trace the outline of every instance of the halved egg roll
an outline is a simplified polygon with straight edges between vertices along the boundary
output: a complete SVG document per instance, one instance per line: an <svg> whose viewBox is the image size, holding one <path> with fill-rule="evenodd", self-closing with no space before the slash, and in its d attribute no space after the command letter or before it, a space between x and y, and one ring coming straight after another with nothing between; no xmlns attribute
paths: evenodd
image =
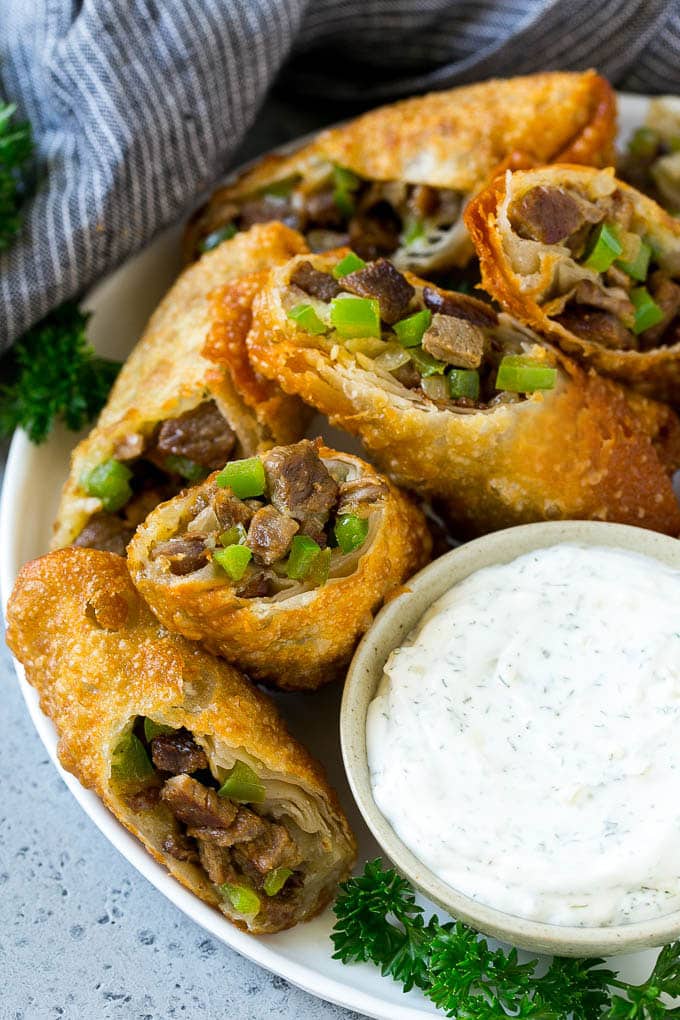
<svg viewBox="0 0 680 1020"><path fill-rule="evenodd" d="M315 689L336 678L385 598L428 560L431 543L422 513L403 495L359 458L304 440L294 445L277 447L254 458L228 464L224 471L156 508L137 531L128 549L129 569L136 586L163 624L237 664L253 678L289 690Z"/></svg>
<svg viewBox="0 0 680 1020"><path fill-rule="evenodd" d="M231 185L220 189L194 217L187 232L187 252L190 257L255 222L278 219L303 232L312 250L321 251L349 243L363 257L389 256L399 267L430 274L466 264L473 253L461 216L466 201L499 166L515 159L531 165L561 159L601 166L612 160L616 124L615 96L607 82L591 70L581 73L546 73L469 85L406 100L377 109L339 127L328 130L290 156L268 156Z"/></svg>
<svg viewBox="0 0 680 1020"><path fill-rule="evenodd" d="M613 171L557 165L501 176L471 203L465 216L481 265L483 282L488 292L521 320L546 333L566 351L598 369L650 395L676 402L680 399L680 224L648 197L615 178Z"/></svg>
<svg viewBox="0 0 680 1020"><path fill-rule="evenodd" d="M133 587L123 558L93 549L63 549L29 563L21 570L8 606L8 643L40 696L41 708L56 723L60 763L86 787L94 790L108 808L181 883L239 927L255 934L278 931L314 916L333 898L337 883L349 874L356 844L344 814L320 767L288 732L273 704L232 667L161 627Z"/></svg>
<svg viewBox="0 0 680 1020"><path fill-rule="evenodd" d="M360 436L375 462L398 482L423 496L443 499L459 534L473 534L524 522L561 518L603 519L635 524L670 533L679 533L680 512L669 474L679 463L679 420L669 408L639 395L631 402L622 388L582 369L526 327L474 296L440 289L408 273L401 275L387 259L365 264L353 253L340 252L297 257L271 272L269 285L255 298L253 324L247 342L253 364L329 417L333 423Z"/></svg>
<svg viewBox="0 0 680 1020"><path fill-rule="evenodd" d="M248 456L260 447L298 439L304 432L308 416L300 401L285 395L276 384L257 376L248 363L244 341L250 322L250 301L261 272L307 249L300 235L280 224L273 223L252 228L217 247L183 272L154 313L145 332L124 365L94 429L74 450L54 529L53 548L73 543L123 553L135 527L160 500L171 496L186 484L200 479L232 457ZM241 289L225 293L224 286L245 276Z"/></svg>

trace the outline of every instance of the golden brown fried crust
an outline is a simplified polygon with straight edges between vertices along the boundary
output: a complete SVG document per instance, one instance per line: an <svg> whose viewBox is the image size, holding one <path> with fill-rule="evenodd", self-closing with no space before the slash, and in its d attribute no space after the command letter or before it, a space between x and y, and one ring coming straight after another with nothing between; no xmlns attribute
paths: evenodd
<svg viewBox="0 0 680 1020"><path fill-rule="evenodd" d="M267 155L233 184L218 190L192 218L184 241L188 259L193 257L197 241L232 218L231 205L274 182L300 173L305 178L319 161L330 161L346 167L368 180L395 180L474 193L497 169L515 160L526 166L558 160L602 166L613 161L616 126L616 98L608 82L591 70L584 72L549 72L508 79L498 79L416 97L379 108L341 126L324 131L311 142L289 156Z"/></svg>
<svg viewBox="0 0 680 1020"><path fill-rule="evenodd" d="M142 601L131 583L123 558L87 548L55 551L27 564L20 572L7 609L7 643L25 668L27 679L38 690L42 710L54 721L59 735L58 751L61 764L86 787L94 790L108 808L182 884L211 905L218 905L218 896L202 870L193 864L176 860L162 849L163 840L174 821L162 805L144 813L135 812L110 779L111 756L122 731L133 716L148 716L176 728L185 726L194 734L207 736L212 744L251 754L265 769L306 792L328 824L341 859L340 878L349 873L356 846L346 818L318 763L291 737L272 703L232 667L163 628ZM303 919L308 919L324 907L334 895L335 881L323 888ZM249 927L239 918L229 918L241 928L258 933L265 930L256 920Z"/></svg>
<svg viewBox="0 0 680 1020"><path fill-rule="evenodd" d="M230 586L219 581L160 575L149 567L151 546L168 537L187 498L181 495L155 509L137 531L128 549L129 568L135 585L161 621L170 628L200 642L210 650L237 664L253 678L287 690L313 690L337 678L348 661L360 636L368 629L375 614L391 591L428 562L432 543L422 514L405 495L385 481L387 492L372 542L360 555L356 569L346 577L331 578L325 585L276 602L267 598L239 598ZM380 479L373 467L350 455L320 447L320 455L359 467L362 479Z"/></svg>
<svg viewBox="0 0 680 1020"><path fill-rule="evenodd" d="M650 396L677 404L680 400L680 344L643 351L612 349L580 337L545 314L534 292L523 285L522 276L515 271L499 230L498 215L507 195L508 178L499 176L467 206L465 222L480 260L483 287L517 318L547 335L564 350L586 364ZM535 185L567 186L586 193L600 176L613 174L613 170L602 171L573 165L554 165L515 173L510 177L511 185L526 190ZM615 185L632 201L637 217L646 224L648 234L666 250L680 249L680 224L652 200L618 179Z"/></svg>
<svg viewBox="0 0 680 1020"><path fill-rule="evenodd" d="M129 356L91 433L73 450L69 475L65 484L55 525L52 546L56 549L73 541L99 507L83 493L79 480L96 465L116 455L116 449L126 436L150 433L157 421L182 415L206 399L214 398L231 428L236 432L243 455L249 455L262 446L291 441L303 435L309 417L299 401L283 394L276 383L261 380L254 398L251 381L241 371L249 318L242 318L240 332L234 325L223 285L240 277L286 261L291 256L308 250L301 236L280 223L258 225L221 244L183 272L152 315L146 331ZM232 322L229 346L204 345L212 330L219 330L224 322Z"/></svg>
<svg viewBox="0 0 680 1020"><path fill-rule="evenodd" d="M304 333L287 316L281 300L298 259L271 272L270 283L255 299L253 324L247 343L255 366L328 416L333 424L360 436L375 462L397 482L423 495L446 500L450 517L461 535L477 534L515 524L547 519L599 519L639 525L671 534L680 533L680 510L669 479L669 466L677 466L678 420L670 409L640 397L632 408L622 388L578 366L537 336L531 355L561 369L556 388L535 393L523 401L469 414L440 408L369 369L333 340ZM317 268L328 271L337 260L338 253L307 256ZM411 274L405 274L415 287L424 283Z"/></svg>

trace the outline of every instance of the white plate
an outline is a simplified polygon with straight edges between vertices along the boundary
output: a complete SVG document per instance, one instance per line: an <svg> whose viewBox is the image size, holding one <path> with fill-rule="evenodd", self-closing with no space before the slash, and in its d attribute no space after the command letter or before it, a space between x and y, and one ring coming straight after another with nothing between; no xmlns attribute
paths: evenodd
<svg viewBox="0 0 680 1020"><path fill-rule="evenodd" d="M282 934L257 939L233 928L223 916L194 897L157 864L90 791L83 789L75 778L61 769L56 757L56 736L52 723L40 711L36 692L26 683L21 667L15 663L22 692L37 732L69 789L93 822L126 859L165 896L204 929L236 951L309 992L327 1000L380 1020L417 1020L427 1015L442 1015L416 990L404 996L399 985L381 976L376 968L366 964L345 966L331 959L332 947L329 936L335 918L330 909L314 921ZM45 551L75 436L58 428L43 446L33 446L22 432L15 433L10 450L0 508L0 588L5 605L20 565ZM121 359L130 351L149 315L179 269L179 228L172 228L92 290L83 305L94 312L89 329L91 340L101 354ZM359 863L378 855L379 851L351 799L342 766L337 726L340 690L339 685L310 696L288 695L277 698L293 731L298 733L313 753L322 760L359 837ZM620 102L621 133L624 138L644 117L648 99L625 95ZM654 954L648 951L615 961L628 980L640 981L649 973ZM323 431L339 447L351 448L351 440L325 427ZM41 499L36 503L36 487Z"/></svg>

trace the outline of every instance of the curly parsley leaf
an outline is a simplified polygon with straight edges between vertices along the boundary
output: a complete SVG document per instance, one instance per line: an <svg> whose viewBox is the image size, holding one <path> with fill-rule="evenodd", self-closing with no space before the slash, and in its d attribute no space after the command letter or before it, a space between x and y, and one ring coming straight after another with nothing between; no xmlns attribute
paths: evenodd
<svg viewBox="0 0 680 1020"><path fill-rule="evenodd" d="M35 444L44 441L57 419L63 420L69 429L78 431L94 418L105 402L112 384L120 368L120 364L97 356L86 338L86 326L89 316L72 303L65 303L45 318L19 340L9 356L13 363L13 379L0 387L0 436L11 434L14 428L22 426Z"/></svg>
<svg viewBox="0 0 680 1020"><path fill-rule="evenodd" d="M440 923L435 916L427 924L410 884L378 859L367 863L363 875L343 883L334 908L337 920L331 937L335 948L334 957L344 963L373 962L384 974L401 983L405 992L417 986L445 1015L463 1020L502 1020L507 1016L527 1020L655 1020L680 1016L680 1007L668 1007L663 998L680 995L680 941L664 947L649 979L639 986L622 981L598 959L587 960L555 958L545 970L537 959L522 963L516 950L491 949L486 940L463 922Z"/></svg>
<svg viewBox="0 0 680 1020"><path fill-rule="evenodd" d="M20 208L28 189L26 181L26 165L33 153L33 142L31 129L29 123L15 122L14 117L17 107L13 104L0 104L0 251L9 247L20 227Z"/></svg>

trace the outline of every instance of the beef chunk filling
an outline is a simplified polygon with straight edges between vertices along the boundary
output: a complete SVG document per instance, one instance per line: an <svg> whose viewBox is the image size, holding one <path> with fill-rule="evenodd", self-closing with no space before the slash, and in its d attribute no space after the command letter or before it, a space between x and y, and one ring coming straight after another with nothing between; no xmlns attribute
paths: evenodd
<svg viewBox="0 0 680 1020"><path fill-rule="evenodd" d="M593 281L583 279L577 285L574 292L574 299L577 304L592 306L610 312L618 317L626 327L632 327L635 320L635 310L625 291L621 291L617 288L604 290L596 285Z"/></svg>
<svg viewBox="0 0 680 1020"><path fill-rule="evenodd" d="M271 503L276 509L297 519L303 519L310 514L328 512L334 505L337 498L338 486L320 459L316 445L308 440L304 440L292 446L275 448L264 457L264 466Z"/></svg>
<svg viewBox="0 0 680 1020"><path fill-rule="evenodd" d="M479 368L483 359L485 337L481 329L472 323L452 316L435 313L422 341L423 348L434 357L451 365L466 368Z"/></svg>
<svg viewBox="0 0 680 1020"><path fill-rule="evenodd" d="M247 538L247 545L252 550L255 561L266 565L270 565L284 558L290 547L293 537L298 530L299 526L292 518L284 516L272 506L267 506L256 512L251 520Z"/></svg>
<svg viewBox="0 0 680 1020"><path fill-rule="evenodd" d="M226 529L240 523L247 527L252 518L255 510L245 502L235 497L225 490L217 487L212 501L212 505L221 526Z"/></svg>
<svg viewBox="0 0 680 1020"><path fill-rule="evenodd" d="M77 547L91 548L114 553L120 556L124 556L127 545L131 539L135 529L121 518L113 514L102 512L93 516L88 522L72 544Z"/></svg>
<svg viewBox="0 0 680 1020"><path fill-rule="evenodd" d="M315 269L309 261L304 261L299 263L291 277L291 282L311 296L318 298L328 303L340 293L341 288L333 276Z"/></svg>
<svg viewBox="0 0 680 1020"><path fill-rule="evenodd" d="M229 851L222 848L215 843L204 841L198 841L198 851L200 863L212 882L218 885L226 883L239 884L239 877L232 863Z"/></svg>
<svg viewBox="0 0 680 1020"><path fill-rule="evenodd" d="M512 227L520 236L547 244L554 244L566 240L586 223L595 223L604 218L604 213L593 205L582 200L562 188L539 185L524 193L521 197L512 202L509 212Z"/></svg>
<svg viewBox="0 0 680 1020"><path fill-rule="evenodd" d="M265 833L251 841L239 844L235 856L236 861L246 860L263 876L275 868L282 867L294 868L300 864L302 859L297 846L284 826L268 822Z"/></svg>
<svg viewBox="0 0 680 1020"><path fill-rule="evenodd" d="M272 594L272 590L273 575L271 571L263 570L249 572L242 582L235 589L235 593L238 597L245 598L259 598L268 597Z"/></svg>
<svg viewBox="0 0 680 1020"><path fill-rule="evenodd" d="M195 845L180 833L172 833L164 841L162 845L162 850L177 860L195 863L199 861L199 855Z"/></svg>
<svg viewBox="0 0 680 1020"><path fill-rule="evenodd" d="M213 401L206 401L178 418L164 420L160 426L156 441L157 450L163 456L174 455L186 458L208 470L214 470L223 466L229 458L236 443L236 437Z"/></svg>
<svg viewBox="0 0 680 1020"><path fill-rule="evenodd" d="M181 730L174 734L160 735L152 739L150 744L153 764L157 769L177 775L184 773L191 773L208 767L207 757L203 749L197 744L186 730Z"/></svg>
<svg viewBox="0 0 680 1020"><path fill-rule="evenodd" d="M343 289L359 296L378 299L381 317L387 324L392 324L402 318L415 294L415 289L387 259L382 258L342 278Z"/></svg>
<svg viewBox="0 0 680 1020"><path fill-rule="evenodd" d="M425 286L422 293L424 306L434 313L459 318L481 327L492 328L498 324L498 317L494 309L487 303L476 298L461 293L451 292L443 293L431 287Z"/></svg>
<svg viewBox="0 0 680 1020"><path fill-rule="evenodd" d="M400 218L388 201L379 201L368 209L360 211L349 221L349 238L351 248L363 258L369 260L388 255L395 251L399 244L402 225Z"/></svg>
<svg viewBox="0 0 680 1020"><path fill-rule="evenodd" d="M228 828L235 819L238 809L229 799L221 797L213 790L187 775L179 775L166 781L160 797L178 820L191 827Z"/></svg>
<svg viewBox="0 0 680 1020"><path fill-rule="evenodd" d="M237 814L233 822L227 828L205 827L194 827L188 829L188 835L195 838L212 842L223 847L230 847L242 842L256 839L265 833L269 824L254 812L246 807L239 806Z"/></svg>
<svg viewBox="0 0 680 1020"><path fill-rule="evenodd" d="M635 335L612 313L604 311L595 311L584 305L569 305L563 313L556 317L556 321L560 322L563 326L583 339L590 340L612 349L635 349L637 345Z"/></svg>
<svg viewBox="0 0 680 1020"><path fill-rule="evenodd" d="M200 535L187 534L159 542L153 547L152 554L153 559L163 556L168 559L171 572L176 575L183 576L198 570L208 562L208 556L204 538Z"/></svg>
<svg viewBox="0 0 680 1020"><path fill-rule="evenodd" d="M384 499L387 494L387 486L381 479L371 480L357 478L351 481L341 482L339 489L339 498L336 511L337 515L350 514L356 514L362 505L367 504L371 505Z"/></svg>

